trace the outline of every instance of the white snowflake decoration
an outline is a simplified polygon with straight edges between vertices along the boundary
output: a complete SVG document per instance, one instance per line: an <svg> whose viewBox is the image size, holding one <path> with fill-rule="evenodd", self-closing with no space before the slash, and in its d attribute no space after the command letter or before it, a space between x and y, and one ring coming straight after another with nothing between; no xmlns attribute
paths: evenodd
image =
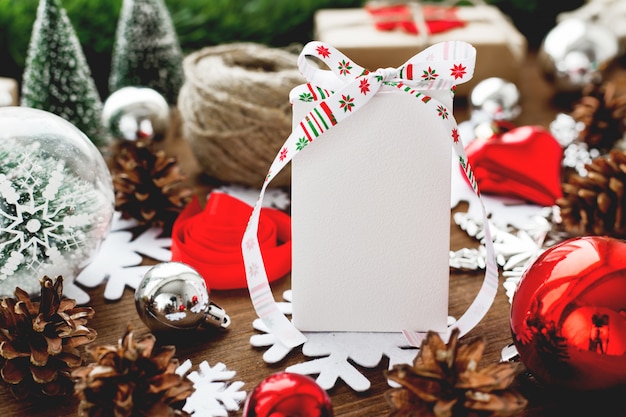
<svg viewBox="0 0 626 417"><path fill-rule="evenodd" d="M113 223L112 230L103 243L98 253L90 263L76 277L75 282L90 288L106 283L104 295L107 300L118 300L122 297L125 287L135 290L151 265L142 265L143 255L162 262L169 261L171 257L171 237L161 237L162 229L158 228L149 228L133 239L133 233L129 230L138 225L133 221L123 220L120 213L116 211ZM71 294L80 304L86 295L88 301L88 294Z"/></svg>
<svg viewBox="0 0 626 417"><path fill-rule="evenodd" d="M115 212L111 231L102 244L100 250L92 260L76 277L73 284L72 279L66 279L64 290L65 295L76 300L80 304L85 304L89 302L89 295L76 284L91 288L105 284L104 298L113 301L119 300L127 287L135 290L151 265L142 265L144 255L157 261L166 262L171 260L171 238L162 236L162 228L149 228L133 239L132 229L138 226L137 221L121 219L121 213ZM236 197L249 204L253 204L254 193L258 196L259 190L237 186L219 188L218 191L224 192ZM282 209L286 208L290 202L288 195L284 191L276 189L268 193L266 204L271 207ZM69 274L67 278L75 276Z"/></svg>
<svg viewBox="0 0 626 417"><path fill-rule="evenodd" d="M481 197L489 217L489 223L492 234L497 263L501 267L502 275L507 278L503 284L510 301L524 271L544 249L544 247L553 244L554 240L547 240L552 228L550 219L555 217L554 208L541 206L501 196L483 195ZM457 212L454 216L455 223L471 237L476 238L481 244L476 248L464 248L450 252L450 268L464 270L474 270L485 269L486 256L484 228L481 209L477 199L458 166L457 160L453 157L451 176L452 180L451 197L451 207L456 208L462 200L469 204L468 212ZM463 142L468 143L473 132L471 123L461 123L459 126Z"/></svg>
<svg viewBox="0 0 626 417"><path fill-rule="evenodd" d="M359 366L367 368L376 368L386 355L389 359L389 368L396 364L407 363L412 363L419 349L411 347L402 333L324 332L304 332L307 340L302 346L303 355L314 359L287 367L285 371L308 375L318 375L316 381L325 390L331 389L340 378L354 391L361 392L368 390L372 386L370 382L351 361ZM268 347L262 358L267 363L276 363L283 360L293 349L283 345L269 330L259 318L252 323L254 328L264 333L251 336L250 341L251 345L257 347ZM282 313L291 314L291 303L278 303ZM286 301L291 301L291 292L287 290L283 295Z"/></svg>
<svg viewBox="0 0 626 417"><path fill-rule="evenodd" d="M66 167L65 163L48 155L39 142L23 143L16 140L4 140L0 145L0 292L4 295L12 295L16 285L33 295L39 291L39 278L44 274L51 276L61 275L70 278L76 274L79 268L96 250L104 229L108 228L110 217L103 215L103 208L109 204L92 184L80 178Z"/></svg>
<svg viewBox="0 0 626 417"><path fill-rule="evenodd" d="M541 216L537 216L522 229L507 228L503 230L490 224L496 256L496 260L502 271L502 275L506 278L503 284L510 302L523 274L526 270L545 249L564 239L565 237L551 231L551 224L547 217L553 216L551 208L546 208ZM482 221L474 219L467 213L455 213L454 219L458 226L470 236L480 241L478 248L472 249L464 248L450 253L450 266L457 269L476 270L485 268L486 250L484 246L485 235Z"/></svg>
<svg viewBox="0 0 626 417"><path fill-rule="evenodd" d="M240 381L236 381L229 384L226 382L235 376L236 372L228 370L223 363L218 363L212 368L208 362L204 361L199 366L199 370L191 372L187 376L193 383L195 390L193 394L187 398L182 410L191 414L195 417L224 417L228 416L229 411L238 411L241 403L246 399L246 392L239 390L243 387L244 383ZM180 365L176 372L179 375L185 375L192 367L191 361L187 360Z"/></svg>

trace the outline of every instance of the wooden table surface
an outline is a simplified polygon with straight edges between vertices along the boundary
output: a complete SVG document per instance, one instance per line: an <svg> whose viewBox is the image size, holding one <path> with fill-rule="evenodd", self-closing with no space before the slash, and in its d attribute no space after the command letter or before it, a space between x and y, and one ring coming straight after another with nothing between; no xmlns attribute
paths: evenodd
<svg viewBox="0 0 626 417"><path fill-rule="evenodd" d="M214 291L211 299L227 310L233 322L227 331L215 333L194 332L182 337L160 336L159 343L176 345L176 356L182 361L189 358L195 366L206 360L212 365L220 361L237 374L231 381L244 381L243 389L248 393L269 374L283 370L288 366L302 361L302 356L298 348L276 365L266 364L261 357L265 350L252 347L249 342L250 336L257 333L252 327L255 315L246 289L233 291ZM528 417L577 415L616 416L626 415L626 407L613 399L621 395L579 394L539 388L523 379L518 382L522 391L530 401L522 416ZM96 310L95 317L88 324L98 332L97 344L116 344L129 323L140 333L149 332L137 315L134 304L134 291L128 287L120 301L108 301L103 298L104 285L87 290L91 297L90 305ZM535 124L547 127L558 111L568 111L568 103L559 106L552 88L540 74L534 54L530 53L526 64L520 72L519 86L521 93L522 115L516 120L516 124ZM383 396L389 388L383 375L388 363L386 357L377 369L361 369L372 385L368 392L358 393L353 391L341 380L329 392L336 416L385 416L390 410ZM500 284L495 302L483 321L464 338L485 337L487 345L482 364L485 365L500 360L501 349L512 341L509 326L509 302ZM0 415L4 417L33 416L75 416L78 401L73 397L33 402L16 400L5 390L0 390ZM467 273L451 272L449 298L450 314L456 317L463 313L477 292L483 280L483 273ZM197 172L198 168L181 139L170 139L169 146L191 173ZM476 246L476 242L465 234L451 221L451 249ZM459 122L467 119L468 109L463 99L456 99L455 114ZM274 295L279 300L283 291L290 288L289 276L273 284ZM617 71L615 77L623 82L624 73ZM240 411L231 415L242 416ZM145 263L155 263L151 259Z"/></svg>

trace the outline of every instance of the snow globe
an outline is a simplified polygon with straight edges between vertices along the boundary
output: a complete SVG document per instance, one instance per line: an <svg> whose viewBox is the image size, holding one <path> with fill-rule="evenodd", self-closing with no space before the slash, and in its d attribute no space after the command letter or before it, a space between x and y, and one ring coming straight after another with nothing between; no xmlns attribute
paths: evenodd
<svg viewBox="0 0 626 417"><path fill-rule="evenodd" d="M32 295L38 295L40 288L39 280L45 275L53 277L60 275L66 280L73 280L80 270L93 258L110 229L115 207L113 185L107 165L101 153L84 133L63 118L46 111L25 107L2 107L0 111L0 295L12 296L17 286Z"/></svg>

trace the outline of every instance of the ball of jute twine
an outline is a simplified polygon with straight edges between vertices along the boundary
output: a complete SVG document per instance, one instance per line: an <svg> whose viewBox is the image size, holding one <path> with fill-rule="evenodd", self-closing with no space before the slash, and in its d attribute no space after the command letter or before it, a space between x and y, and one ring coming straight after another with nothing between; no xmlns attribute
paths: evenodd
<svg viewBox="0 0 626 417"><path fill-rule="evenodd" d="M253 43L234 43L203 48L187 56L183 63L185 82L179 93L178 104L182 122L182 131L204 174L221 181L257 187L262 185L272 161L291 132L292 120L289 92L293 87L306 82L297 69L297 55L285 49L279 49ZM284 169L270 184L276 187L290 184L290 169Z"/></svg>

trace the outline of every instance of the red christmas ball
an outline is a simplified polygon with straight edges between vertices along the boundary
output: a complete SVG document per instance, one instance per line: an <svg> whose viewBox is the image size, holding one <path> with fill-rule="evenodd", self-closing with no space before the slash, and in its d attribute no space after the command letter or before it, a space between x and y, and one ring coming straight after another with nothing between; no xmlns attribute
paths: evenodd
<svg viewBox="0 0 626 417"><path fill-rule="evenodd" d="M243 417L334 417L332 405L328 394L309 376L294 373L281 372L269 376L260 383L250 394L246 400L243 411Z"/></svg>
<svg viewBox="0 0 626 417"><path fill-rule="evenodd" d="M626 242L609 237L587 236L569 239L546 250L527 270L520 281L512 302L510 323L514 342L522 362L537 379L547 384L579 390L596 390L626 386Z"/></svg>

